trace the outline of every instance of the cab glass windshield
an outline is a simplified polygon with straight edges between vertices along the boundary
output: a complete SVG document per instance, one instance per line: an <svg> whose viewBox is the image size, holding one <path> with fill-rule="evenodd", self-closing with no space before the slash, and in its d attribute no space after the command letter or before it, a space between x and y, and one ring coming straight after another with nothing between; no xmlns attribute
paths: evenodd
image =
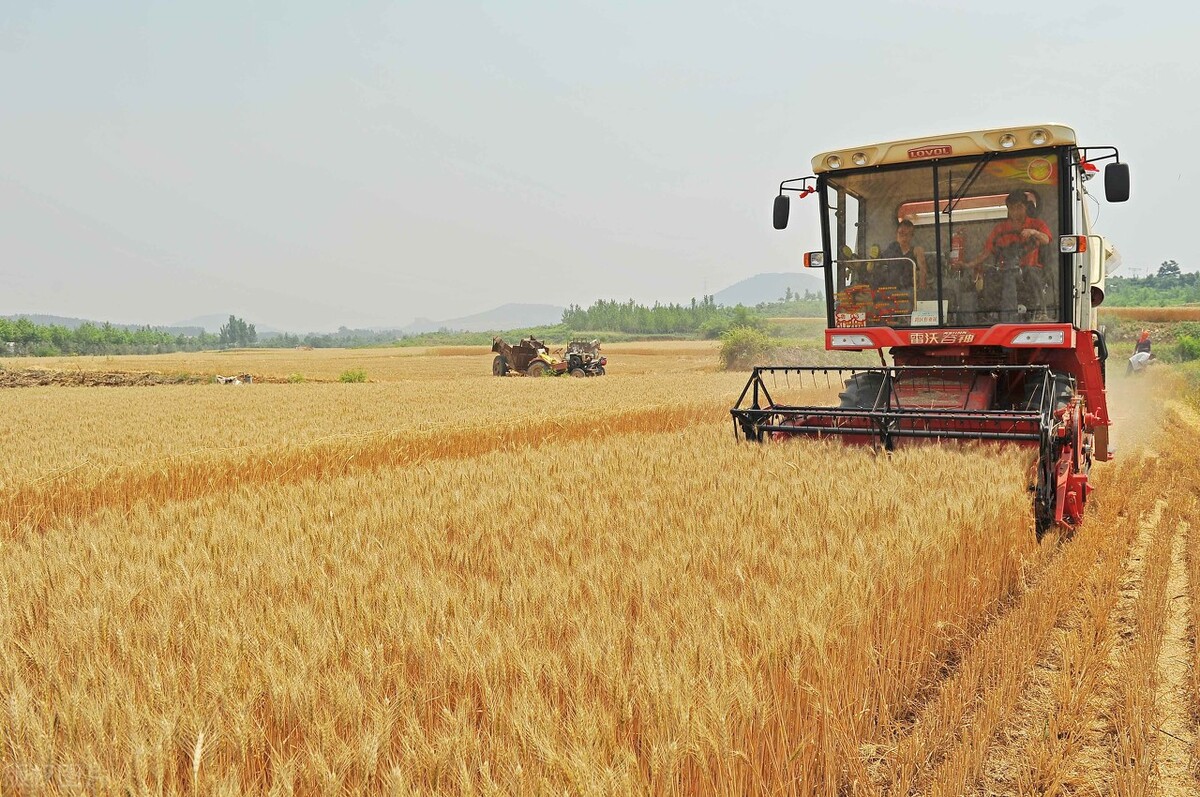
<svg viewBox="0 0 1200 797"><path fill-rule="evenodd" d="M1059 163L1056 151L997 155L950 163L929 163L824 175L834 282L834 327L897 326L969 326L1061 320L1061 277L1057 244L1059 233Z"/></svg>

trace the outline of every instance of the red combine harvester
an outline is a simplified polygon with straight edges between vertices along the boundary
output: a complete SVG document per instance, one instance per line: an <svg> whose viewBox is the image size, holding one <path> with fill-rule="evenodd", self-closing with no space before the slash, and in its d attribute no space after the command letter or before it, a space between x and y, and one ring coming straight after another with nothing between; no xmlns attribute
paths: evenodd
<svg viewBox="0 0 1200 797"><path fill-rule="evenodd" d="M1127 201L1130 173L1114 147L1080 147L1071 128L1055 125L1036 125L938 136L823 153L812 159L815 175L782 182L773 210L776 230L788 226L790 192L817 200L823 248L804 255L806 267L824 269L827 301L826 349L844 351L879 350L882 367L756 366L731 415L744 438L759 442L796 436L832 437L891 450L917 441L972 440L1013 443L1038 450L1031 481L1037 538L1056 525L1070 531L1081 522L1091 488L1088 479L1092 461L1110 459L1105 382L1106 345L1096 325L1096 307L1103 301L1105 275L1119 264L1114 247L1093 232L1085 185L1105 160L1104 185L1107 202ZM789 405L782 390L836 383L845 384L837 407Z"/></svg>

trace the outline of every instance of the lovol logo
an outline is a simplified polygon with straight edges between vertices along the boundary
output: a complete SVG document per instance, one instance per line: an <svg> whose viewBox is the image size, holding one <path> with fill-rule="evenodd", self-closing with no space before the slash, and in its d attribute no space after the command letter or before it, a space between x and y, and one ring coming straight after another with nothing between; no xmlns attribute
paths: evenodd
<svg viewBox="0 0 1200 797"><path fill-rule="evenodd" d="M936 146L931 146L915 148L908 150L908 159L916 159L938 157L952 154L953 151L951 145L940 145Z"/></svg>

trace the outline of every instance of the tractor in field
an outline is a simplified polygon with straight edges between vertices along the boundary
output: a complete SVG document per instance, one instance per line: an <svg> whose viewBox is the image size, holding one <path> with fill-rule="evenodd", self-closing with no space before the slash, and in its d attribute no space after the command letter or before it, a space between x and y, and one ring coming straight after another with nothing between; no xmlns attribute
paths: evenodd
<svg viewBox="0 0 1200 797"><path fill-rule="evenodd" d="M564 358L568 364L568 373L574 376L603 376L606 372L607 358L600 354L600 342L597 338L590 340L573 340L568 343L565 351Z"/></svg>
<svg viewBox="0 0 1200 797"><path fill-rule="evenodd" d="M1088 478L1093 461L1109 460L1105 339L1096 324L1096 308L1103 302L1106 275L1120 264L1114 247L1092 229L1089 183L1105 160L1104 193L1108 202L1124 202L1129 197L1129 171L1115 147L1078 146L1073 129L1056 125L1036 125L937 136L824 152L812 158L813 175L781 182L774 206L774 228L787 228L791 193L815 197L823 247L804 255L804 266L824 271L827 309L826 350L879 352L880 367L756 366L732 411L736 432L758 442L799 437L833 438L889 450L918 442L967 441L1016 444L1037 452L1029 478L1037 538L1055 526L1070 531L1081 523L1092 487ZM793 403L783 394L823 384L841 387L838 407Z"/></svg>
<svg viewBox="0 0 1200 797"><path fill-rule="evenodd" d="M516 346L507 343L500 337L493 337L492 351L497 354L493 359L492 372L494 376L523 375L536 377L569 375L575 377L604 376L607 359L599 354L599 340L569 342L562 358L550 353L545 344L534 337L523 338Z"/></svg>

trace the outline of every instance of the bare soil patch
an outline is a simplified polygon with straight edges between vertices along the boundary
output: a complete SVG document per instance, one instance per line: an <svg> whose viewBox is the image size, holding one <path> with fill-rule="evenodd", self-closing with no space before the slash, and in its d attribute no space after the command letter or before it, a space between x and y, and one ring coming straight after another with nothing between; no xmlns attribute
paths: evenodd
<svg viewBox="0 0 1200 797"><path fill-rule="evenodd" d="M211 374L73 370L25 369L11 370L0 370L0 388L11 388L53 386L96 387L132 387L189 384L204 384L217 382L217 375ZM274 383L287 383L287 378L252 375L253 382Z"/></svg>

